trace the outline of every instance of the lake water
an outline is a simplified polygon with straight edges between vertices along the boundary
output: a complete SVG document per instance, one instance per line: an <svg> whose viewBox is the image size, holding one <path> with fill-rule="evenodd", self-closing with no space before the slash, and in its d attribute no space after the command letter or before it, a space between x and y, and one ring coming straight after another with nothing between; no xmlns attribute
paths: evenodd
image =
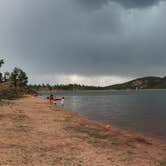
<svg viewBox="0 0 166 166"><path fill-rule="evenodd" d="M156 90L151 90L147 91L123 91L101 92L70 92L56 93L55 96L65 96L65 107L88 117L91 119L99 120L103 123L109 121L113 126L128 129L137 132L146 133L147 135L151 135L159 137L166 140L166 91ZM48 93L44 93L43 96L49 95Z"/></svg>

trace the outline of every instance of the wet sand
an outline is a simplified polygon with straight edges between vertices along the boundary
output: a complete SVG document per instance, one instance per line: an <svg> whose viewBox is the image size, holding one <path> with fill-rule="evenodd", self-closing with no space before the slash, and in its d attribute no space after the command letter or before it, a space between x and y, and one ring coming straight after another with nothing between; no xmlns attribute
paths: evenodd
<svg viewBox="0 0 166 166"><path fill-rule="evenodd" d="M85 117L71 111L62 109L49 104L49 102L45 99L36 98L29 96L21 99L10 101L3 101L0 105L0 165L7 166L83 166L166 166L166 143L154 138L144 136L140 134L131 133L124 130L113 128L106 130L103 125L96 121L92 121Z"/></svg>

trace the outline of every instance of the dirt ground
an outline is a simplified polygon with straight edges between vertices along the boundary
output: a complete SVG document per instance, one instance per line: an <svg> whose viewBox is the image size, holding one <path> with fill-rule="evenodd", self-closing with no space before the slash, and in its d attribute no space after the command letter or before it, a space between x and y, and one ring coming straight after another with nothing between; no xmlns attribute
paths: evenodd
<svg viewBox="0 0 166 166"><path fill-rule="evenodd" d="M139 134L128 133L127 131L113 128L106 130L103 125L98 122L89 120L86 118L70 111L61 109L49 104L49 102L45 99L36 98L29 96L21 99L10 101L3 101L0 105L0 165L5 166L166 166L166 143L160 141L156 139L143 136Z"/></svg>

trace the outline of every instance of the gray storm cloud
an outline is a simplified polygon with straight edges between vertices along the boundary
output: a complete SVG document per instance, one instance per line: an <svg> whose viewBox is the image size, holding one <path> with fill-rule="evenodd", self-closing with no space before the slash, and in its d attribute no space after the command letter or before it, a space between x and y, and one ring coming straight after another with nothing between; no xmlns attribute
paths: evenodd
<svg viewBox="0 0 166 166"><path fill-rule="evenodd" d="M122 5L127 8L144 8L158 4L161 0L124 0L126 1L122 0L111 0L114 1Z"/></svg>
<svg viewBox="0 0 166 166"><path fill-rule="evenodd" d="M124 76L131 76L133 77L147 75L163 75L166 68L166 57L165 55L166 49L165 45L166 41L166 35L165 31L166 27L165 19L166 13L164 2L159 3L159 0L111 0L76 0L69 1L67 0L16 0L11 2L10 0L0 0L0 47L2 56L8 57L10 63L24 67L32 76L50 75L56 73L65 75L74 73L74 74L86 76L107 76L111 75ZM131 10L127 9L134 8Z"/></svg>
<svg viewBox="0 0 166 166"><path fill-rule="evenodd" d="M79 3L80 3L80 5L84 6L84 7L93 9L97 9L103 6L104 5L108 5L108 3L113 2L119 3L121 5L126 8L144 8L158 4L158 3L163 0L74 0Z"/></svg>

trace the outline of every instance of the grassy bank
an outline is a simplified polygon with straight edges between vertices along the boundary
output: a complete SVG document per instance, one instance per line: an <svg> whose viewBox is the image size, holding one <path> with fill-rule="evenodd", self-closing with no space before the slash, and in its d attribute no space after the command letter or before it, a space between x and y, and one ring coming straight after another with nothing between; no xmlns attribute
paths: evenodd
<svg viewBox="0 0 166 166"><path fill-rule="evenodd" d="M26 94L37 95L37 92L36 92L32 90L27 86L22 87L20 88L16 88L13 83L12 81L7 81L9 82L1 83L0 84L0 100L5 99L17 99L22 97Z"/></svg>

